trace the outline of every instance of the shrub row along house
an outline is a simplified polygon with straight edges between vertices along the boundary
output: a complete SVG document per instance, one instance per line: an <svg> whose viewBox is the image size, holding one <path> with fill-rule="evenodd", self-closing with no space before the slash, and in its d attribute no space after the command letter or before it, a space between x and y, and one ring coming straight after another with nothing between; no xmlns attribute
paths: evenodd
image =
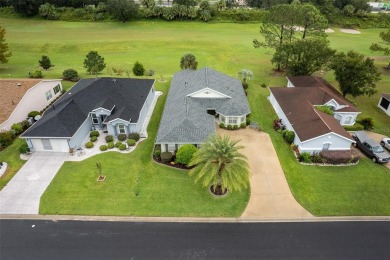
<svg viewBox="0 0 390 260"><path fill-rule="evenodd" d="M45 112L42 118L29 128L22 136L26 141L31 151L40 151L67 152L71 149L80 147L91 130L96 129L106 132L110 135L116 136L121 133L126 134L133 132L140 132L146 116L154 96L154 80L148 79L99 78L80 80L70 91L66 93Z"/></svg>
<svg viewBox="0 0 390 260"><path fill-rule="evenodd" d="M41 111L53 101L57 97L61 94L62 88L61 80L47 80L25 79L6 79L0 81L0 131L6 131L10 130L13 124L26 120L28 113L32 111Z"/></svg>
<svg viewBox="0 0 390 260"><path fill-rule="evenodd" d="M295 131L295 136L294 143L298 148L300 152L307 152L311 154L320 152L324 150L332 150L336 151L345 150L350 150L350 146L354 141L350 135L343 127L347 125L354 125L359 112L357 108L347 100L335 89L330 84L320 77L306 76L299 76L295 77L287 77L288 83L287 88L283 87L270 88L270 94L269 99L279 118L287 130ZM332 113L325 113L321 107L327 109Z"/></svg>
<svg viewBox="0 0 390 260"><path fill-rule="evenodd" d="M207 67L199 70L184 70L174 74L157 135L156 144L161 146L161 152L175 152L181 145L188 144L192 144L198 147L212 134L216 134L216 123L222 123L226 125L238 126L242 123L246 123L246 117L250 112L250 108L240 81Z"/></svg>

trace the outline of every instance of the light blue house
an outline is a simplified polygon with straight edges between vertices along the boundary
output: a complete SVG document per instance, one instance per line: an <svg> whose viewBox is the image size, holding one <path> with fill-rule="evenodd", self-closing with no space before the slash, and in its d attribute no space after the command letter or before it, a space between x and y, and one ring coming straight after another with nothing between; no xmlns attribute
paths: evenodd
<svg viewBox="0 0 390 260"><path fill-rule="evenodd" d="M128 134L134 132L140 132L154 96L154 80L148 79L101 78L80 80L70 91L66 93L45 112L42 118L27 130L22 136L26 141L31 151L41 151L68 152L70 148L77 148L81 146L82 142L87 136L91 130L100 130L114 136L121 134Z"/></svg>

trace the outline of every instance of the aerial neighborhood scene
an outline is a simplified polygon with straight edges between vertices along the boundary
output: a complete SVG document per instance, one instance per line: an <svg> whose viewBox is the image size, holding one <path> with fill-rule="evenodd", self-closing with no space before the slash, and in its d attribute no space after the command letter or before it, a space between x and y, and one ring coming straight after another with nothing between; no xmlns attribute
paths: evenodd
<svg viewBox="0 0 390 260"><path fill-rule="evenodd" d="M62 215L185 218L229 218L243 220L320 219L326 217L390 217L390 1L342 0L325 1L309 0L214 0L0 0L0 215Z"/></svg>

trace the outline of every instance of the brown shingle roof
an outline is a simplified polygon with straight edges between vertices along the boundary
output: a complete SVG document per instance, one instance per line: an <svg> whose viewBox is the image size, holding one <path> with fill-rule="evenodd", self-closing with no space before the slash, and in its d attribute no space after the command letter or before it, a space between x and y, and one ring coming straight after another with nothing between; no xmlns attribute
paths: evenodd
<svg viewBox="0 0 390 260"><path fill-rule="evenodd" d="M314 108L314 104L310 102L310 99L314 97L321 97L321 96L311 92L316 92L317 89L273 87L270 90L294 129L300 140L303 142L322 135L333 132L337 134L352 140L351 138L345 130L336 119L331 116L318 111Z"/></svg>
<svg viewBox="0 0 390 260"><path fill-rule="evenodd" d="M385 98L390 101L390 93L382 93L381 95Z"/></svg>
<svg viewBox="0 0 390 260"><path fill-rule="evenodd" d="M338 104L348 106L337 111L344 112L360 112L352 103L342 96L340 92L338 91L330 84L324 79L320 77L308 76L295 76L293 77L286 77L295 87L300 88L314 88L318 91L312 91L311 94L310 101L315 105L322 105L331 100L334 99Z"/></svg>
<svg viewBox="0 0 390 260"><path fill-rule="evenodd" d="M0 79L0 124L7 120L14 110L27 91L34 86L42 80L30 79Z"/></svg>

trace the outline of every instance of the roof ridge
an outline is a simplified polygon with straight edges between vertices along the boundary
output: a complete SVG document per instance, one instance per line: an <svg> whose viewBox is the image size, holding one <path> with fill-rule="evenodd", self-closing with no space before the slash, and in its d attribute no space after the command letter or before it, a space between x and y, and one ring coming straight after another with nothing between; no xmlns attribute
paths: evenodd
<svg viewBox="0 0 390 260"><path fill-rule="evenodd" d="M315 108L313 108L313 109L317 115L318 115L321 120L332 133L333 131L332 130L322 117L320 113L321 112L322 113L324 112L319 111Z"/></svg>

